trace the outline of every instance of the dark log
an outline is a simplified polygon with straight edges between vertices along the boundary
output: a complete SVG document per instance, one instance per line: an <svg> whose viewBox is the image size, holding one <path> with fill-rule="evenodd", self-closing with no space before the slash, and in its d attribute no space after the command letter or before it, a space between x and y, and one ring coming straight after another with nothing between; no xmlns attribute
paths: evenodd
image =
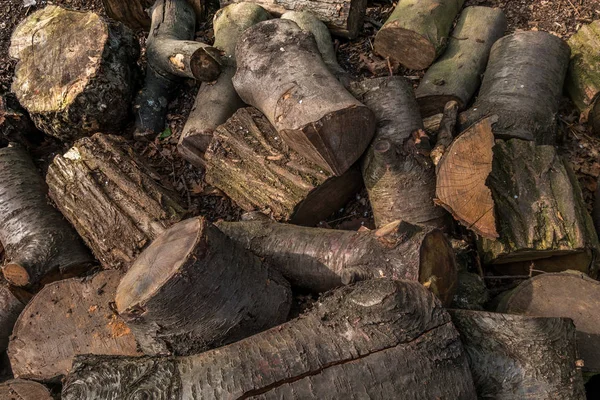
<svg viewBox="0 0 600 400"><path fill-rule="evenodd" d="M465 108L481 84L481 77L485 69L491 47L498 39L502 37L507 27L507 21L503 11L499 8L479 7L475 6L464 9L448 41L448 47L440 58L426 72L416 91L416 95L423 118L442 112L446 103L452 100L456 101L461 109Z"/></svg>
<svg viewBox="0 0 600 400"><path fill-rule="evenodd" d="M311 33L302 31L294 21L278 19L259 23L246 30L238 42L236 53L238 68L233 80L235 89L245 102L261 110L278 131L285 142L304 157L339 176L348 170L366 149L374 133L376 121L372 112L354 98L330 72L322 59L314 38Z"/></svg>
<svg viewBox="0 0 600 400"><path fill-rule="evenodd" d="M31 139L37 139L42 137L42 133L38 131L33 122L27 113L20 105L14 95L7 93L5 94L0 94L0 144L3 148L10 143L17 143L27 148L31 146Z"/></svg>
<svg viewBox="0 0 600 400"><path fill-rule="evenodd" d="M577 351L575 327L572 320L565 318L549 318L531 317L485 312L458 310L450 310L452 321L459 332L468 357L478 398L483 399L545 399L582 400L586 399Z"/></svg>
<svg viewBox="0 0 600 400"><path fill-rule="evenodd" d="M121 281L116 294L116 308L133 332L145 354L150 355L192 355L240 340L286 321L291 306L291 291L288 282L277 272L267 267L255 256L228 238L224 234L203 218L192 218L174 225L144 250Z"/></svg>
<svg viewBox="0 0 600 400"><path fill-rule="evenodd" d="M475 390L459 337L447 314L436 299L418 284L404 281L372 280L338 290L327 296L307 314L280 326L228 346L193 356L174 358L141 358L80 357L63 387L63 400L92 398L97 400L123 398L130 393L149 398L192 399L357 399L361 398L398 399L399 393L406 398L476 399Z"/></svg>
<svg viewBox="0 0 600 400"><path fill-rule="evenodd" d="M594 201L593 205L592 216L597 235L600 237L600 178L599 176L597 183L597 188L594 195Z"/></svg>
<svg viewBox="0 0 600 400"><path fill-rule="evenodd" d="M459 103L454 100L450 100L444 107L442 116L437 132L435 145L430 154L431 159L436 166L438 165L447 148L449 147L454 140L454 137L456 133L456 128L458 115Z"/></svg>
<svg viewBox="0 0 600 400"><path fill-rule="evenodd" d="M501 139L516 138L535 141L539 144L555 144L557 125L556 118L562 93L564 81L569 61L569 46L561 39L551 34L540 31L529 32L518 32L500 39L492 47L487 67L478 97L471 109L460 115L461 130L465 129L482 118L491 115L498 115L499 119L493 130L495 137Z"/></svg>
<svg viewBox="0 0 600 400"><path fill-rule="evenodd" d="M363 177L373 211L376 226L380 227L396 220L400 220L413 224L444 228L449 222L445 211L434 204L435 190L435 170L428 153L431 149L427 136L424 132L421 118L411 85L403 77L369 79L352 85L352 93L373 111L378 121L376 135L362 161Z"/></svg>
<svg viewBox="0 0 600 400"><path fill-rule="evenodd" d="M213 140L206 154L206 182L220 189L246 211L259 210L274 217L277 221L288 221L298 225L314 226L345 205L362 188L362 179L358 167L352 168L340 177L334 176L328 171L303 158L287 146L266 118L255 108L244 108L239 110L224 124L218 127Z"/></svg>
<svg viewBox="0 0 600 400"><path fill-rule="evenodd" d="M79 354L122 355L136 356L141 355L136 349L136 341L129 328L113 309L111 304L114 300L121 273L117 271L103 271L90 278L83 279L75 278L52 283L44 287L27 305L17 321L9 344L8 353L15 377L43 381L53 381L70 372L74 356Z"/></svg>
<svg viewBox="0 0 600 400"><path fill-rule="evenodd" d="M106 13L110 17L123 23L134 30L149 30L151 25L151 20L149 11L155 2L155 0L102 0ZM206 13L205 6L201 0L186 0L193 8L195 12L197 21L203 21Z"/></svg>
<svg viewBox="0 0 600 400"><path fill-rule="evenodd" d="M490 299L489 291L488 290L483 279L477 274L468 272L465 270L461 270L458 274L456 292L452 302L451 307L455 308L473 310L483 310Z"/></svg>
<svg viewBox="0 0 600 400"><path fill-rule="evenodd" d="M390 16L375 37L374 46L375 52L384 57L396 61L413 70L421 70L430 66L433 62L445 49L453 22L463 5L464 0L404 0L399 2Z"/></svg>
<svg viewBox="0 0 600 400"><path fill-rule="evenodd" d="M170 185L148 166L122 138L108 135L97 134L92 137L81 139L65 154L56 156L49 168L46 178L50 191L50 196L64 215L73 225L105 268L127 268L135 259L141 250L168 227L182 219L184 212L175 193L169 189Z"/></svg>
<svg viewBox="0 0 600 400"><path fill-rule="evenodd" d="M13 328L21 312L25 306L11 291L7 285L1 285L0 288L0 352L3 352L7 349L10 335L12 334Z"/></svg>
<svg viewBox="0 0 600 400"><path fill-rule="evenodd" d="M15 379L4 382L0 384L0 398L4 400L54 400L47 388L43 385L37 382L18 379Z"/></svg>
<svg viewBox="0 0 600 400"><path fill-rule="evenodd" d="M47 198L47 186L25 150L17 145L0 149L0 239L5 251L5 259L2 271L5 278L13 285L34 288L40 283L78 275L87 270L93 262L93 258L73 229L64 219L57 210L50 205Z"/></svg>
<svg viewBox="0 0 600 400"><path fill-rule="evenodd" d="M132 32L120 23L103 19L97 13L70 11L50 4L23 20L13 33L9 55L19 60L16 69L12 89L19 101L29 113L36 126L45 133L67 142L100 131L120 134L130 115L130 106L134 95L135 77L137 72L136 61L139 55L139 44Z"/></svg>

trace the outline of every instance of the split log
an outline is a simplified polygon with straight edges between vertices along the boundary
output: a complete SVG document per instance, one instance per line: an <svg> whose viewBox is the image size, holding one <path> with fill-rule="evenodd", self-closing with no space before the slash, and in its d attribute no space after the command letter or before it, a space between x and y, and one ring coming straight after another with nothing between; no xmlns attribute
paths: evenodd
<svg viewBox="0 0 600 400"><path fill-rule="evenodd" d="M149 30L151 25L151 19L148 11L154 4L156 0L130 0L126 1L118 0L102 0L106 13L110 17L123 23L134 30ZM197 21L203 21L206 11L202 0L186 0L193 8L195 12Z"/></svg>
<svg viewBox="0 0 600 400"><path fill-rule="evenodd" d="M575 328L572 321L566 318L544 318L461 310L450 310L452 321L459 332L468 357L478 398L485 399L547 399L582 400L586 399L581 370L577 365L578 359Z"/></svg>
<svg viewBox="0 0 600 400"><path fill-rule="evenodd" d="M375 37L374 46L375 52L384 57L398 62L410 69L417 70L422 70L430 66L439 55L444 51L453 22L463 5L464 0L401 0Z"/></svg>
<svg viewBox="0 0 600 400"><path fill-rule="evenodd" d="M244 108L239 110L224 124L217 128L214 138L206 154L207 165L205 179L207 183L220 189L239 206L247 211L259 210L267 214L271 214L275 219L301 225L314 226L345 205L362 188L362 180L358 168L352 168L339 178L329 172L303 158L285 144L267 119L255 108Z"/></svg>
<svg viewBox="0 0 600 400"><path fill-rule="evenodd" d="M13 328L21 312L25 306L11 291L7 285L2 285L0 288L0 352L3 352L7 349L10 335L12 334Z"/></svg>
<svg viewBox="0 0 600 400"><path fill-rule="evenodd" d="M213 26L215 37L214 47L224 53L221 59L222 72L215 82L203 82L197 94L195 103L189 115L181 135L178 145L178 151L186 160L199 167L205 167L204 155L212 139L214 131L218 126L226 122L244 104L233 87L232 79L236 70L235 47L239 38L246 29L259 22L269 19L269 13L261 7L251 3L232 4L216 12L213 21Z"/></svg>
<svg viewBox="0 0 600 400"><path fill-rule="evenodd" d="M5 251L5 260L2 270L4 276L12 285L33 288L40 283L78 275L88 269L93 262L93 258L73 229L56 210L47 201L47 187L28 154L23 148L11 146L0 150L0 239Z"/></svg>
<svg viewBox="0 0 600 400"><path fill-rule="evenodd" d="M438 165L447 148L451 145L454 140L454 137L456 133L456 128L458 115L459 103L454 100L450 100L444 107L439 126L437 130L436 141L435 145L430 154L431 159L434 165Z"/></svg>
<svg viewBox="0 0 600 400"><path fill-rule="evenodd" d="M121 281L116 294L116 308L133 332L145 354L150 355L191 355L234 342L285 322L291 307L291 291L288 282L277 272L267 267L255 256L228 238L219 230L203 218L192 218L174 225L144 250Z"/></svg>
<svg viewBox="0 0 600 400"><path fill-rule="evenodd" d="M561 317L570 318L574 321L577 332L577 344L580 356L584 361L583 369L584 373L600 373L600 316L597 311L600 297L600 283L580 273L550 273L538 275L524 282L502 299L498 307L498 312L547 317Z"/></svg>
<svg viewBox="0 0 600 400"><path fill-rule="evenodd" d="M234 87L244 102L258 108L276 128L285 142L304 157L340 176L362 155L374 135L376 121L372 111L356 100L328 70L322 59L314 38L309 32L302 31L294 21L278 19L259 23L246 30L238 42L236 53L238 68L233 80Z"/></svg>
<svg viewBox="0 0 600 400"><path fill-rule="evenodd" d="M7 400L54 400L47 388L43 385L37 382L18 379L15 379L4 382L0 384L0 398Z"/></svg>
<svg viewBox="0 0 600 400"><path fill-rule="evenodd" d="M273 399L357 399L362 398L397 399L400 392L407 398L475 399L476 395L465 354L449 316L434 297L416 283L403 281L372 280L338 290L325 297L319 305L303 316L275 328L222 348L188 357L168 358L117 358L81 356L65 384L62 396L63 400L91 398L100 400L122 398L129 392L150 398L195 399L246 399L250 398Z"/></svg>
<svg viewBox="0 0 600 400"><path fill-rule="evenodd" d="M362 161L362 172L372 208L376 226L380 227L396 220L400 220L413 224L444 228L448 223L447 215L443 209L435 205L433 201L435 194L435 170L428 153L431 149L427 136L424 132L422 121L414 95L412 86L402 77L368 79L351 85L353 94L373 111L378 121L376 135Z"/></svg>
<svg viewBox="0 0 600 400"><path fill-rule="evenodd" d="M317 292L323 292L342 285L362 280L384 277L392 279L404 279L418 281L425 285L441 299L444 304L450 304L456 286L457 270L454 253L448 241L440 230L426 230L407 223L398 221L385 226L376 231L364 231L358 232L302 227L265 221L221 222L215 225L235 241L267 261L295 286Z"/></svg>
<svg viewBox="0 0 600 400"><path fill-rule="evenodd" d="M493 130L495 137L499 139L508 139L515 138L535 141L539 144L555 144L557 125L556 118L562 93L564 81L569 61L570 47L561 39L551 34L540 31L518 32L500 39L493 45L479 94L472 108L460 115L461 131L488 115L498 115L499 119Z"/></svg>
<svg viewBox="0 0 600 400"><path fill-rule="evenodd" d="M91 12L70 11L53 5L49 5L25 18L13 33L9 55L19 61L16 67L12 90L40 130L63 141L70 141L96 132L119 133L128 122L134 91L137 59L139 55L139 44L132 32L120 23L102 19L99 15Z"/></svg>
<svg viewBox="0 0 600 400"><path fill-rule="evenodd" d="M138 95L135 102L136 128L136 136L143 137L164 131L168 104L182 78L196 79L202 81L213 81L219 76L220 68L217 58L217 50L203 43L193 41L195 34L196 18L192 6L185 0L157 0L152 10L152 25L146 43L147 68L144 87Z"/></svg>
<svg viewBox="0 0 600 400"><path fill-rule="evenodd" d="M83 279L75 278L52 283L44 287L27 305L17 321L9 344L8 353L15 377L43 381L53 381L70 372L74 356L79 354L122 355L137 356L142 355L136 349L136 341L129 328L113 309L111 304L114 300L121 273L117 271L103 271L90 278Z"/></svg>
<svg viewBox="0 0 600 400"><path fill-rule="evenodd" d="M416 95L420 108L422 116L427 117L442 112L446 103L452 100L456 101L461 109L467 106L469 102L480 86L481 78L486 66L491 47L497 40L503 36L508 24L503 11L499 8L479 7L475 6L464 9L449 39L447 48L441 57L428 69L416 91Z"/></svg>
<svg viewBox="0 0 600 400"><path fill-rule="evenodd" d="M184 212L176 195L169 188L169 184L135 155L135 151L121 138L108 135L97 134L92 137L79 140L67 153L55 157L46 177L50 195L59 209L76 229L105 268L127 268L135 259L141 250L152 240L160 235L166 228L182 219Z"/></svg>

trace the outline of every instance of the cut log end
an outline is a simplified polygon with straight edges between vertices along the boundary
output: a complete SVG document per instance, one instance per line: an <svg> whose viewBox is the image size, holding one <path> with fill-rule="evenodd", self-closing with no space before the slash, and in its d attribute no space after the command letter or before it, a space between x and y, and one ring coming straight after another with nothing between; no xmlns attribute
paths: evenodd
<svg viewBox="0 0 600 400"><path fill-rule="evenodd" d="M7 281L13 285L21 287L29 286L30 282L30 277L26 269L22 266L13 262L2 267L2 271L4 276Z"/></svg>
<svg viewBox="0 0 600 400"><path fill-rule="evenodd" d="M193 76L199 81L206 82L213 81L217 79L220 73L221 69L220 65L213 55L209 54L206 48L200 48L192 54L190 61L190 65Z"/></svg>
<svg viewBox="0 0 600 400"><path fill-rule="evenodd" d="M446 307L451 304L455 292L458 277L456 261L454 251L446 238L442 232L438 230L433 230L428 234L424 240L420 250L421 262L419 276L419 281L440 299Z"/></svg>
<svg viewBox="0 0 600 400"><path fill-rule="evenodd" d="M423 70L432 64L436 57L436 49L432 43L425 37L413 31L402 28L398 26L398 22L394 21L384 26L376 35L374 47L376 53L386 58L399 62L406 67L413 70Z"/></svg>

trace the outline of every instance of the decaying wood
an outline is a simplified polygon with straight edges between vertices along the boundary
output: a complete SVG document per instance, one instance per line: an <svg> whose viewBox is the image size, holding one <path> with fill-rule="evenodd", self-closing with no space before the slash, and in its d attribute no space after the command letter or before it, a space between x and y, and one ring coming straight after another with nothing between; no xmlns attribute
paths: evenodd
<svg viewBox="0 0 600 400"><path fill-rule="evenodd" d="M47 388L43 385L37 382L18 379L13 379L0 384L0 398L4 400L54 400Z"/></svg>
<svg viewBox="0 0 600 400"><path fill-rule="evenodd" d="M79 354L122 355L136 356L141 355L136 349L136 341L130 330L112 307L121 273L117 271L103 271L87 279L76 278L55 282L45 286L26 306L16 323L9 345L8 352L13 372L16 378L32 379L40 381L51 381L69 373L74 356Z"/></svg>
<svg viewBox="0 0 600 400"><path fill-rule="evenodd" d="M339 176L348 170L366 149L375 131L375 116L368 108L356 100L330 72L322 59L314 38L311 33L301 30L295 22L283 19L259 22L246 30L238 42L236 49L238 68L233 80L235 89L243 100L263 112L278 131L285 142L304 157Z"/></svg>
<svg viewBox="0 0 600 400"><path fill-rule="evenodd" d="M77 275L88 269L93 262L93 258L73 229L55 208L51 206L47 199L47 186L26 151L17 145L0 149L0 239L5 251L5 259L2 271L5 278L14 286L33 287L40 283Z"/></svg>
<svg viewBox="0 0 600 400"><path fill-rule="evenodd" d="M277 272L269 268L255 256L228 238L218 229L203 218L192 218L174 225L144 250L121 281L116 294L116 308L133 332L145 354L150 355L191 355L240 340L284 322L288 315L291 303L291 291L288 282Z"/></svg>
<svg viewBox="0 0 600 400"><path fill-rule="evenodd" d="M337 290L327 296L307 314L287 323L225 347L189 357L149 358L80 357L63 387L62 400L123 398L130 393L153 398L186 399L317 399L321 400L370 398L377 399L397 399L399 393L408 398L476 399L476 395L465 354L449 316L434 297L415 282L380 280L364 282Z"/></svg>
<svg viewBox="0 0 600 400"><path fill-rule="evenodd" d="M421 70L430 66L433 62L445 49L453 22L463 5L464 0L401 0L375 37L374 46L374 51L384 57L397 61L410 69Z"/></svg>
<svg viewBox="0 0 600 400"><path fill-rule="evenodd" d="M569 318L554 318L532 317L464 310L450 310L452 321L459 332L467 354L477 392L478 398L485 399L547 399L582 400L586 399L581 370L577 366L578 359L575 327Z"/></svg>
<svg viewBox="0 0 600 400"><path fill-rule="evenodd" d="M11 291L7 285L1 285L0 288L0 353L6 350L9 342L9 338L12 333L13 328L20 314L24 307L24 304L20 301L17 298Z"/></svg>
<svg viewBox="0 0 600 400"><path fill-rule="evenodd" d="M177 197L169 188L169 184L165 181L139 158L125 140L115 136L97 134L92 137L79 140L66 154L56 156L49 168L46 178L50 190L49 194L63 214L71 223L92 250L104 268L127 268L135 259L141 250L168 227L182 219L184 212Z"/></svg>
<svg viewBox="0 0 600 400"><path fill-rule="evenodd" d="M459 103L454 100L450 100L444 107L442 116L438 130L437 129L436 141L435 145L430 154L431 159L436 166L438 165L447 148L450 146L454 139L456 128L458 115Z"/></svg>
<svg viewBox="0 0 600 400"><path fill-rule="evenodd" d="M199 167L205 167L203 156L209 145L215 129L233 115L235 111L244 105L233 86L232 79L236 70L235 47L242 33L251 26L261 21L269 19L269 13L261 7L255 4L243 2L229 5L216 12L214 17L213 24L215 39L213 46L224 53L220 60L222 71L215 82L203 82L197 94L195 103L189 115L181 135L178 145L178 151L186 160Z"/></svg>
<svg viewBox="0 0 600 400"><path fill-rule="evenodd" d="M564 81L569 61L569 46L561 39L551 34L540 31L521 31L499 39L492 47L487 67L479 93L474 105L460 116L461 130L465 129L482 118L491 115L496 115L500 118L493 128L495 137L501 139L516 138L535 141L539 144L555 144L557 125L556 118L562 93Z"/></svg>
<svg viewBox="0 0 600 400"><path fill-rule="evenodd" d="M149 11L155 2L155 0L102 0L106 13L111 18L120 21L129 27L135 30L149 30L151 25L151 20ZM186 0L193 8L195 12L197 21L202 21L206 12L205 7L202 0Z"/></svg>
<svg viewBox="0 0 600 400"><path fill-rule="evenodd" d="M411 85L403 77L392 77L363 80L352 85L352 93L373 111L378 121L375 137L362 161L363 177L373 211L376 226L380 227L396 220L401 220L413 224L445 228L449 222L445 211L434 204L433 199L435 195L435 170L428 153L431 149L427 136L424 132L421 118Z"/></svg>
<svg viewBox="0 0 600 400"><path fill-rule="evenodd" d="M456 285L457 268L453 250L442 232L436 229L428 230L403 222L398 221L387 225L376 231L358 232L302 227L265 221L222 222L216 224L225 234L267 261L295 286L318 292L322 292L339 286L357 281L383 277L394 279L406 279L421 282L437 295L444 304L450 304Z"/></svg>
<svg viewBox="0 0 600 400"><path fill-rule="evenodd" d="M472 97L480 86L481 78L486 66L491 47L498 39L502 37L507 26L507 21L503 12L500 8L480 7L476 6L464 8L448 41L448 46L441 57L426 72L416 91L416 95L423 118L442 112L446 103L452 100L456 101L461 109L467 106Z"/></svg>
<svg viewBox="0 0 600 400"><path fill-rule="evenodd" d="M288 221L295 224L313 226L344 206L362 187L362 179L358 167L353 167L340 177L334 176L328 171L303 158L286 145L264 115L254 108L244 108L237 111L227 122L216 129L214 138L206 154L206 182L220 189L237 204L247 211L259 210L272 215L277 221Z"/></svg>
<svg viewBox="0 0 600 400"><path fill-rule="evenodd" d="M68 141L100 131L119 134L129 118L131 101L134 95L136 61L139 55L139 44L132 32L120 23L102 19L97 13L72 11L49 4L22 21L13 33L9 55L19 61L16 67L12 90L39 129L62 140Z"/></svg>

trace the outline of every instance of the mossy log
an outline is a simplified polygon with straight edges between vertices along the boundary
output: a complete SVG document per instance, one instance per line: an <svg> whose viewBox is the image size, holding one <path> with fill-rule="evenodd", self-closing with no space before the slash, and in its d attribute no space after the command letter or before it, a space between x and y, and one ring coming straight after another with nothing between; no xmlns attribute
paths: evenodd
<svg viewBox="0 0 600 400"><path fill-rule="evenodd" d="M401 0L385 23L377 33L374 43L374 51L384 57L398 62L410 69L417 70L422 70L430 66L434 61L445 49L454 20L462 8L464 0Z"/></svg>
<svg viewBox="0 0 600 400"><path fill-rule="evenodd" d="M270 269L255 256L228 238L219 230L203 218L192 218L174 225L144 250L121 281L116 294L116 308L133 332L145 354L150 355L192 355L240 340L286 321L291 306L291 292L289 284L278 272Z"/></svg>
<svg viewBox="0 0 600 400"><path fill-rule="evenodd" d="M204 155L212 139L214 131L218 126L226 122L244 104L233 87L232 79L236 71L235 47L242 33L252 25L270 18L269 13L260 6L250 3L243 2L229 5L216 12L213 21L215 40L213 46L224 54L220 58L222 72L215 82L203 82L197 94L195 102L184 127L177 147L180 154L187 160L196 166L205 167Z"/></svg>
<svg viewBox="0 0 600 400"><path fill-rule="evenodd" d="M10 335L12 334L13 328L21 312L25 306L11 291L7 285L1 285L0 288L0 352L3 352L7 349Z"/></svg>
<svg viewBox="0 0 600 400"><path fill-rule="evenodd" d="M496 115L500 118L493 128L496 139L509 139L514 138L534 141L539 144L554 144L556 139L557 125L556 119L563 90L563 85L569 62L570 47L561 39L551 34L540 31L521 31L501 38L492 46L487 67L477 99L472 107L460 115L461 131L487 116Z"/></svg>
<svg viewBox="0 0 600 400"><path fill-rule="evenodd" d="M150 9L155 4L155 0L102 0L106 13L111 18L120 21L132 29L137 30L149 30L151 26ZM189 4L193 7L198 22L203 21L206 13L205 6L202 0L187 0Z"/></svg>
<svg viewBox="0 0 600 400"><path fill-rule="evenodd" d="M225 347L189 357L149 358L80 357L63 387L62 400L76 400L90 398L99 400L121 398L130 393L149 398L194 399L354 399L364 398L383 399L397 399L400 393L407 398L475 399L476 395L465 354L449 316L436 299L417 283L379 279L336 290L322 299L318 306L299 318Z"/></svg>
<svg viewBox="0 0 600 400"><path fill-rule="evenodd" d="M125 323L111 307L121 275L120 271L103 271L90 278L75 278L52 283L44 287L26 306L16 323L9 345L8 353L15 378L31 379L41 381L54 381L70 372L74 356L81 354L118 355L139 356L135 338Z"/></svg>
<svg viewBox="0 0 600 400"><path fill-rule="evenodd" d="M133 33L122 24L104 19L95 13L72 11L50 5L32 14L20 23L13 33L9 55L19 61L16 67L12 89L19 101L29 113L36 126L45 133L67 142L100 131L110 133L121 133L122 128L127 124L135 88L136 62L139 55L139 44Z"/></svg>
<svg viewBox="0 0 600 400"><path fill-rule="evenodd" d="M434 204L435 190L435 169L429 157L430 145L428 137L423 130L422 121L412 87L403 77L369 79L352 84L352 93L373 111L378 121L376 134L362 161L362 172L372 208L376 226L380 227L396 220L400 220L413 224L442 228L446 227L449 221L446 211Z"/></svg>
<svg viewBox="0 0 600 400"><path fill-rule="evenodd" d="M54 400L47 388L43 385L37 382L18 379L13 379L0 384L0 398L7 400Z"/></svg>
<svg viewBox="0 0 600 400"><path fill-rule="evenodd" d="M93 258L73 229L54 207L50 205L47 198L47 186L26 151L17 145L0 149L0 239L5 251L5 258L2 270L4 277L13 285L35 289L38 284L81 274L89 268L93 262Z"/></svg>
<svg viewBox="0 0 600 400"><path fill-rule="evenodd" d="M356 162L366 149L374 134L376 122L373 112L355 99L331 73L323 61L312 33L304 31L293 21L282 19L259 22L246 30L238 42L236 49L238 68L233 80L235 89L243 100L263 112L286 143L304 157L340 176Z"/></svg>
<svg viewBox="0 0 600 400"><path fill-rule="evenodd" d="M507 26L507 21L503 11L499 8L477 7L466 7L461 14L455 27L448 41L448 47L440 58L426 72L416 91L417 100L423 117L427 117L442 112L446 103L452 100L457 101L461 109L465 108L479 87L492 45L503 36Z"/></svg>
<svg viewBox="0 0 600 400"><path fill-rule="evenodd" d="M59 209L71 223L92 250L104 268L127 268L135 259L142 249L171 225L181 220L184 212L175 193L169 189L170 185L148 166L135 153L125 140L115 136L97 134L92 137L79 140L67 153L55 157L48 170L46 178L50 191L50 195Z"/></svg>
<svg viewBox="0 0 600 400"><path fill-rule="evenodd" d="M461 310L449 310L452 320L459 333L468 357L478 397L482 399L547 399L582 400L586 399L581 370L577 365L579 361L576 342L576 332L572 320L565 318L550 318L522 316L485 312Z"/></svg>
<svg viewBox="0 0 600 400"><path fill-rule="evenodd" d="M227 122L216 129L214 138L206 154L206 182L220 189L231 198L234 202L247 211L258 210L271 215L278 221L288 221L295 224L314 226L345 205L362 187L362 179L358 168L352 168L340 177L334 176L328 171L305 159L284 143L267 119L255 108L244 108L237 111Z"/></svg>

